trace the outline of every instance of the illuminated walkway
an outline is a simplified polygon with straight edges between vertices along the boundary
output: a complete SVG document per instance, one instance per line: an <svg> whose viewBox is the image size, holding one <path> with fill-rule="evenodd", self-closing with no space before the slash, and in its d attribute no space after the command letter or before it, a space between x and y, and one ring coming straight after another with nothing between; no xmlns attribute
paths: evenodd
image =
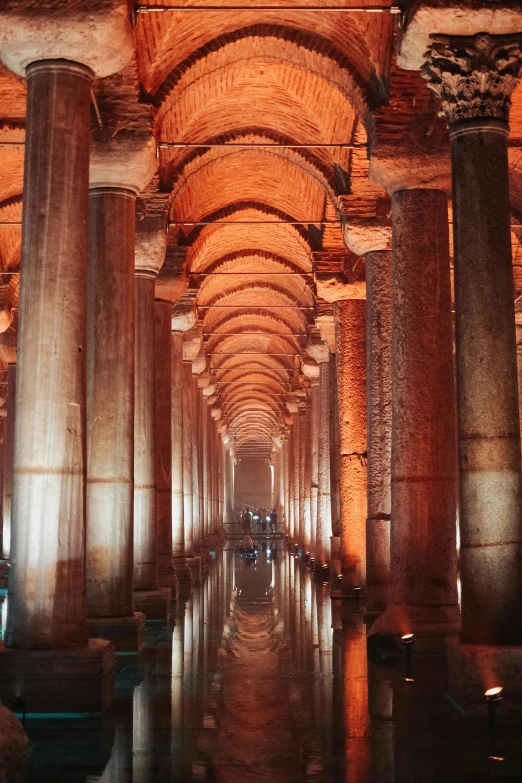
<svg viewBox="0 0 522 783"><path fill-rule="evenodd" d="M314 581L300 560L283 553L280 544L249 563L234 557L232 549L216 557L205 583L196 588L173 629L161 623L148 623L145 655L119 655L115 702L103 719L28 720L26 727L33 747L30 783L154 783L158 781L215 781L220 783L341 781L348 783L457 783L503 779L521 769L522 751L516 735L501 735L493 754L487 740L484 721L470 726L445 698L444 662L413 655L413 683L404 682L405 664L390 666L366 662L366 627L353 601L343 601L345 617L342 622L339 600L331 600L328 587ZM504 756L504 761L489 760L488 755Z"/></svg>

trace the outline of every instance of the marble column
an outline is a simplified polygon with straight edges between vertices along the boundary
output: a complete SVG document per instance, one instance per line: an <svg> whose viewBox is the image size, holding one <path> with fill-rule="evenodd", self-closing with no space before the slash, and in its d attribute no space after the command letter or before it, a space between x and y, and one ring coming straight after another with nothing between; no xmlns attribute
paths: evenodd
<svg viewBox="0 0 522 783"><path fill-rule="evenodd" d="M15 440L13 466L13 534L11 556L13 567L5 643L1 648L1 697L10 704L23 681L23 693L32 711L101 710L112 697L114 647L104 640L88 640L85 601L85 520L84 497L85 444L85 366L88 236L89 142L91 88L93 77L105 76L125 65L131 53L123 29L124 16L92 14L91 25L81 40L72 34L65 47L60 36L61 25L68 22L68 8L57 8L55 15L39 20L39 41L28 40L26 23L18 11L4 6L1 13L0 56L9 68L27 79L27 100L17 371ZM56 671L57 666L80 667L82 675L72 694ZM105 62L93 51L97 37L103 40L109 34ZM109 44L113 36L119 36L119 53ZM130 23L125 17L125 30L130 35Z"/></svg>
<svg viewBox="0 0 522 783"><path fill-rule="evenodd" d="M367 476L368 489L367 500L368 506L366 528L366 612L382 612L389 601L390 583L391 448L392 405L391 374L392 298L391 293L392 260L390 251L372 251L366 254L366 373L367 399L367 451L368 455Z"/></svg>
<svg viewBox="0 0 522 783"><path fill-rule="evenodd" d="M86 304L90 86L94 75L90 69L73 62L48 61L30 64L26 71L28 86L17 376L13 476L13 508L12 568L6 638L7 646L23 648L60 648L87 645L84 592L77 587L84 581L84 509L83 500L85 381L84 361ZM45 534L46 546L34 546ZM53 165L58 155L62 166Z"/></svg>
<svg viewBox="0 0 522 783"><path fill-rule="evenodd" d="M392 289L391 225L384 220L378 222L373 219L351 221L347 214L344 233L345 243L352 252L365 259L366 295L366 401L367 423L367 506L366 533L366 613L380 614L384 610L389 600L390 580L391 453L391 426L392 418L391 373Z"/></svg>
<svg viewBox="0 0 522 783"><path fill-rule="evenodd" d="M172 341L171 322L172 302L156 299L154 307L155 313L155 333L154 346L155 368L155 458L157 550L159 583L162 588L171 588L172 597L177 597L178 585L173 558L172 476L172 394L173 380Z"/></svg>
<svg viewBox="0 0 522 783"><path fill-rule="evenodd" d="M456 574L456 439L447 199L444 191L419 189L395 192L392 197L393 260L392 277L393 298L392 355L392 414L391 543L392 581L391 602L372 628L372 633L398 635L415 632L417 645L444 645L444 637L458 634L459 620Z"/></svg>
<svg viewBox="0 0 522 783"><path fill-rule="evenodd" d="M365 339L366 335L365 316L366 302L360 299L350 299L334 303L334 314L336 334L337 372L341 468L340 484L341 490L341 592L350 595L355 587L366 588L366 519L367 515L366 418L366 360Z"/></svg>
<svg viewBox="0 0 522 783"><path fill-rule="evenodd" d="M86 543L87 581L87 607L90 630L114 641L118 649L138 651L143 645L144 617L141 613L134 614L133 578L134 364L134 235L136 191L121 187L91 187L89 225L90 249L87 351L87 528Z"/></svg>
<svg viewBox="0 0 522 783"><path fill-rule="evenodd" d="M15 421L16 366L16 364L10 362L7 371L8 375L7 386L6 417L4 425L3 483L2 487L3 501L2 518L3 524L2 547L2 556L5 560L10 558L12 531L12 512L13 478L14 441Z"/></svg>
<svg viewBox="0 0 522 783"><path fill-rule="evenodd" d="M305 414L304 433L303 437L304 443L304 505L303 528L303 544L305 556L309 557L311 550L312 527L311 514L311 496L312 474L311 426L311 407L309 402L306 407Z"/></svg>
<svg viewBox="0 0 522 783"><path fill-rule="evenodd" d="M171 435L172 511L172 545L173 561L178 583L178 589L180 596L186 598L190 591L191 583L191 576L185 560L185 536L183 482L183 332L172 330L171 359L172 363L171 380Z"/></svg>
<svg viewBox="0 0 522 783"><path fill-rule="evenodd" d="M193 504L192 497L193 486L192 463L192 434L193 418L192 370L191 361L183 361L182 387L183 399L183 489L185 544L185 553L187 558L194 558L194 553Z"/></svg>
<svg viewBox="0 0 522 783"><path fill-rule="evenodd" d="M455 275L456 347L460 498L460 571L462 591L462 622L460 640L464 644L511 645L522 643L522 571L520 567L522 534L520 431L518 404L515 325L514 315L507 144L510 97L517 84L522 65L522 35L491 36L482 33L472 37L434 35L423 74L442 101L450 133L452 160Z"/></svg>
<svg viewBox="0 0 522 783"><path fill-rule="evenodd" d="M211 512L210 489L211 483L209 457L209 418L206 401L202 396L200 402L202 414L201 421L202 425L201 432L202 474L202 483L200 495L202 508L203 524L204 531L203 534L205 538L208 537L211 519Z"/></svg>
<svg viewBox="0 0 522 783"><path fill-rule="evenodd" d="M303 555L306 553L305 546L305 471L306 451L308 447L307 437L307 413L306 404L301 404L299 410L298 418L299 422L299 511L300 519L298 545Z"/></svg>
<svg viewBox="0 0 522 783"><path fill-rule="evenodd" d="M319 443L319 414L320 392L319 379L312 380L311 391L311 441L310 445L311 455L311 493L310 497L311 511L311 543L310 547L311 555L311 560L317 559L317 543L318 495L318 465Z"/></svg>
<svg viewBox="0 0 522 783"><path fill-rule="evenodd" d="M301 434L299 430L299 413L294 413L293 439L292 443L293 447L293 452L292 456L293 468L292 474L294 493L294 542L297 548L301 539L301 528L302 524L301 509L301 448L300 444L301 440Z"/></svg>
<svg viewBox="0 0 522 783"><path fill-rule="evenodd" d="M142 244L137 240L135 258L135 394L134 419L134 572L135 608L145 614L147 619L168 620L171 592L170 587L159 588L157 555L163 554L160 538L161 524L165 511L169 524L167 531L170 534L170 503L164 510L157 492L156 468L164 468L157 458L156 441L156 423L161 430L165 422L155 422L160 409L160 400L156 398L156 341L155 280L164 259L164 247L155 259L148 242L146 251L142 254ZM170 535L168 541L170 547Z"/></svg>
<svg viewBox="0 0 522 783"><path fill-rule="evenodd" d="M288 453L288 482L289 504L289 521L288 532L289 542L293 545L295 536L295 498L294 475L294 433L293 418L289 430Z"/></svg>
<svg viewBox="0 0 522 783"><path fill-rule="evenodd" d="M193 523L194 547L199 559L201 555L201 518L199 496L201 462L200 458L201 454L200 424L201 418L199 391L197 380L193 366L192 371L192 409L193 425L191 429L192 453L192 487Z"/></svg>
<svg viewBox="0 0 522 783"><path fill-rule="evenodd" d="M284 489L283 493L284 503L284 513L282 522L284 526L285 533L288 534L289 527L290 513L289 484L289 437L287 433L283 438L282 457L283 481Z"/></svg>
<svg viewBox="0 0 522 783"><path fill-rule="evenodd" d="M319 389L318 456L318 505L316 530L317 542L315 566L320 569L328 567L330 560L330 538L332 530L330 469L330 408L331 404L330 383L330 373L328 349L325 345L325 357L320 363Z"/></svg>

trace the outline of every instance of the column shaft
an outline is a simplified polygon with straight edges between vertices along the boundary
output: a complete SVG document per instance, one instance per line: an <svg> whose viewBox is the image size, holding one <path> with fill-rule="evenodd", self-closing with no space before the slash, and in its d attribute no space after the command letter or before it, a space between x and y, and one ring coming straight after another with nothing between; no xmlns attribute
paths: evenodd
<svg viewBox="0 0 522 783"><path fill-rule="evenodd" d="M319 431L318 461L318 503L317 526L317 560L319 565L327 565L330 560L330 538L332 530L330 473L330 409L331 405L330 382L330 371L329 362L320 362L320 369Z"/></svg>
<svg viewBox="0 0 522 783"><path fill-rule="evenodd" d="M172 392L172 342L171 321L172 303L158 300L155 304L155 387L156 395L155 439L156 517L158 567L159 584L163 586L175 586L175 577L173 562L172 525Z"/></svg>
<svg viewBox="0 0 522 783"><path fill-rule="evenodd" d="M92 73L88 68L64 61L44 61L27 67L27 102L19 320L15 440L13 478L13 520L12 563L6 644L13 647L65 647L83 644L87 641L84 583L84 500L86 291L88 234L89 119Z"/></svg>
<svg viewBox="0 0 522 783"><path fill-rule="evenodd" d="M477 644L513 644L522 642L522 573L520 567L521 526L522 522L520 484L520 429L518 409L515 325L514 320L507 143L508 126L501 122L479 120L451 127L453 189L454 197L456 341L459 441L462 610L461 642Z"/></svg>
<svg viewBox="0 0 522 783"><path fill-rule="evenodd" d="M391 503L391 437L392 415L391 366L392 299L392 259L390 250L366 253L366 365L367 387L367 444L368 462L367 466L368 502L366 533L367 594L366 601L366 611L384 611L389 599L390 581L390 525Z"/></svg>
<svg viewBox="0 0 522 783"><path fill-rule="evenodd" d="M399 191L392 196L393 251L392 402L391 548L392 578L392 602L374 627L396 634L413 632L420 637L441 637L457 633L459 619L456 583L456 461L454 385L447 202L444 192L433 190Z"/></svg>
<svg viewBox="0 0 522 783"><path fill-rule="evenodd" d="M134 587L139 590L155 590L158 585L156 555L156 496L155 453L155 366L154 357L155 325L154 302L155 274L140 273L135 275L135 395L134 418Z"/></svg>
<svg viewBox="0 0 522 783"><path fill-rule="evenodd" d="M133 497L134 397L134 249L135 193L121 188L92 188L90 194L89 237L90 241L87 361L87 554L87 605L89 618L128 616L133 613Z"/></svg>
<svg viewBox="0 0 522 783"><path fill-rule="evenodd" d="M191 363L184 361L183 366L183 489L184 511L185 545L186 556L193 557L194 549L193 508L192 494L193 488L192 463L192 428L193 424L192 405L193 398L192 389L192 370Z"/></svg>
<svg viewBox="0 0 522 783"><path fill-rule="evenodd" d="M312 381L311 394L311 442L310 446L311 456L311 493L310 497L311 509L311 557L317 559L317 525L318 503L318 461L319 439L319 421L320 393L319 380Z"/></svg>
<svg viewBox="0 0 522 783"><path fill-rule="evenodd" d="M172 375L171 424L171 439L172 497L172 545L174 558L183 557L185 553L184 526L183 481L183 368L182 360L183 348L183 332L172 332Z"/></svg>
<svg viewBox="0 0 522 783"><path fill-rule="evenodd" d="M16 364L8 364L7 400L6 405L6 418L4 422L4 445L3 468L3 483L2 487L3 501L3 514L2 557L6 559L10 558L12 530L12 509L14 442L15 420Z"/></svg>
<svg viewBox="0 0 522 783"><path fill-rule="evenodd" d="M365 312L366 304L364 300L347 300L338 302L334 306L334 313L336 333L338 397L341 467L340 483L341 487L341 564L342 574L341 587L343 594L351 593L356 586L365 587L366 571L366 537L367 491L366 448L367 443L366 424L366 385Z"/></svg>

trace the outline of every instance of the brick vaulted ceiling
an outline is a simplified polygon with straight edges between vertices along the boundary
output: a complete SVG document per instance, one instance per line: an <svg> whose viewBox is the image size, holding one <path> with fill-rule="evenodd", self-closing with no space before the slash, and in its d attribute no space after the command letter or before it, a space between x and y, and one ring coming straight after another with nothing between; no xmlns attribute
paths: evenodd
<svg viewBox="0 0 522 783"><path fill-rule="evenodd" d="M420 112L433 119L438 109L416 73L400 72L393 64L398 17L387 13L323 13L281 10L277 13L252 10L244 11L135 13L136 61L131 69L136 85L124 97L149 108L159 149L159 173L142 198L144 211L159 203L168 210L170 248L182 249L185 284L194 291L219 407L238 443L263 442L270 448L273 436L285 430L284 396L300 393L309 382L302 371L301 356L318 313L328 312L329 305L316 296L314 272L318 257L325 266L353 261L344 247L340 223L313 224L313 221L337 221L340 196L371 211L387 195L368 180L367 137L372 145L379 128L391 143L403 124ZM4 68L0 70L0 206L0 266L6 307L16 306L20 249L25 115L25 84ZM522 212L522 150L510 150L514 222ZM522 140L522 97L519 89L514 96L511 137ZM331 145L338 143L355 145L358 149L319 147L305 149L261 148L263 144ZM332 0L269 0L271 6L332 5ZM234 0L184 0L184 5L238 5ZM9 359L9 340L0 335L0 371ZM222 145L197 148L161 147L176 142ZM338 0L340 5L363 4L362 0ZM394 95L394 78L401 82L400 94ZM224 147L224 143L250 145L246 148Z"/></svg>

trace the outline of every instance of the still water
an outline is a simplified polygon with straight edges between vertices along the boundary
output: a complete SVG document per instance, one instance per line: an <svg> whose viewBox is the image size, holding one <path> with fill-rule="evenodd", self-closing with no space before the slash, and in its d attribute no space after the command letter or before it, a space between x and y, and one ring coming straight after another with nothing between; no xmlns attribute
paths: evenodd
<svg viewBox="0 0 522 783"><path fill-rule="evenodd" d="M116 699L103 719L28 720L26 728L31 741L32 759L28 780L32 783L154 783L158 781L215 781L221 783L282 783L342 781L346 783L472 783L482 781L522 781L522 745L516 732L502 734L493 754L504 760L493 762L484 725L467 721L446 698L444 660L413 656L413 682L404 682L404 655L394 662L367 663L366 626L356 603L331 598L328 585L316 582L305 565L273 544L253 563L234 556L233 545L213 561L205 580L179 610L174 628L151 622L147 630L147 646L143 656L117 656Z"/></svg>

